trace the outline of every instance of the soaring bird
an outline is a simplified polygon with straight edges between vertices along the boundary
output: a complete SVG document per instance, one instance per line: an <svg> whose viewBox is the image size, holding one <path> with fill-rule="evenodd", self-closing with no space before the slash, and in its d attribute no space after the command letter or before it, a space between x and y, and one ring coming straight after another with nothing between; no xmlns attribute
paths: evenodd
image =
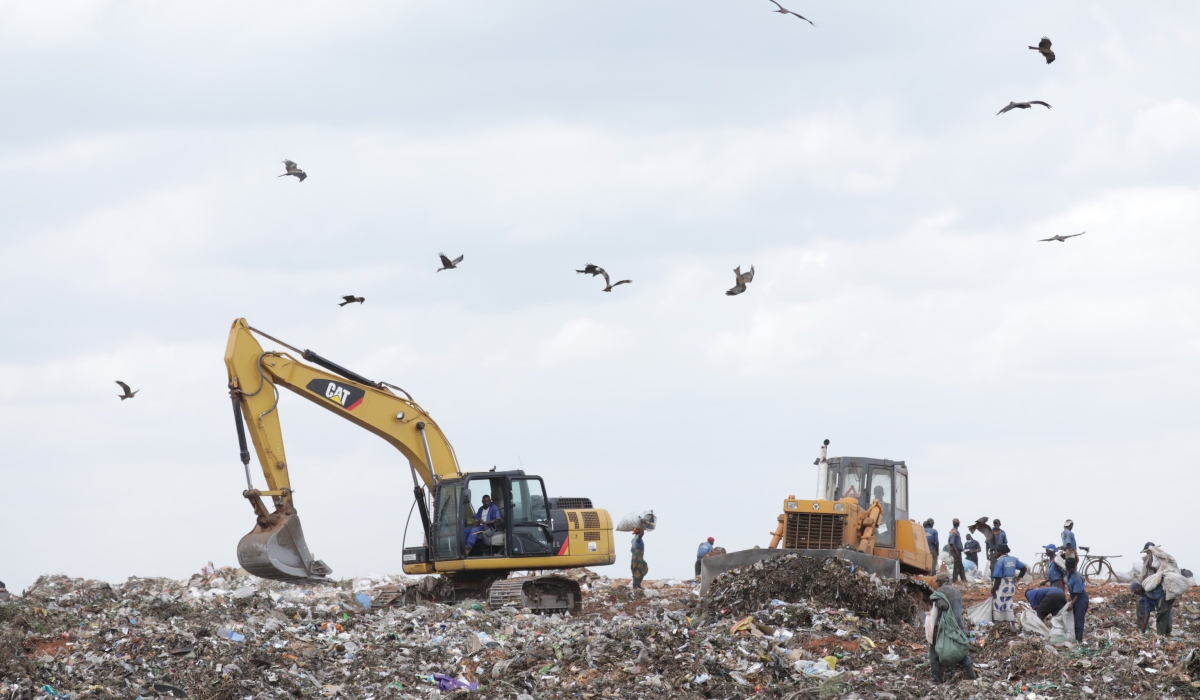
<svg viewBox="0 0 1200 700"><path fill-rule="evenodd" d="M733 270L735 274L736 283L734 287L726 291L726 295L731 296L738 295L746 291L746 285L752 282L754 277L754 266L752 265L750 271L743 273L740 269L740 265Z"/></svg>
<svg viewBox="0 0 1200 700"><path fill-rule="evenodd" d="M1040 41L1038 46L1029 46L1028 49L1039 51L1045 58L1047 64L1052 63L1055 59L1055 53L1051 50L1052 42L1048 37L1043 37Z"/></svg>
<svg viewBox="0 0 1200 700"><path fill-rule="evenodd" d="M774 0L768 0L780 8L771 12L793 15L815 26L815 24L809 19L784 7Z"/></svg>
<svg viewBox="0 0 1200 700"><path fill-rule="evenodd" d="M1066 235L1056 235L1050 238L1046 239L1039 239L1038 243L1039 242L1050 242L1054 241L1061 242L1065 242L1067 239L1083 235L1086 231L1078 234Z"/></svg>
<svg viewBox="0 0 1200 700"><path fill-rule="evenodd" d="M363 297L351 295L346 295L342 297L344 300L342 303L338 304L341 307L351 303L356 303L356 302L361 304L365 302L365 298Z"/></svg>
<svg viewBox="0 0 1200 700"><path fill-rule="evenodd" d="M449 270L456 269L457 265L464 259L464 255L457 256L459 257L451 261L444 253L438 253L442 264L442 267L435 271L439 272L445 270Z"/></svg>
<svg viewBox="0 0 1200 700"><path fill-rule="evenodd" d="M632 283L632 281L627 279L612 283L609 274L602 268L593 264L587 264L583 270L577 270L577 273L588 274L595 276L600 275L605 279L606 287L601 291L606 292L611 292L617 286L624 284Z"/></svg>
<svg viewBox="0 0 1200 700"><path fill-rule="evenodd" d="M1011 102L997 113L997 115L1007 112L1013 109L1029 109L1035 104L1044 106L1051 109L1051 105L1043 101L1037 100L1032 100L1025 102Z"/></svg>
<svg viewBox="0 0 1200 700"><path fill-rule="evenodd" d="M123 389L124 393L123 395L119 395L119 397L123 402L123 400L133 398L140 390L131 391L131 388L125 382L117 380L116 383Z"/></svg>
<svg viewBox="0 0 1200 700"><path fill-rule="evenodd" d="M303 182L307 176L305 172L299 168L295 162L285 159L283 162L287 171L287 172L277 177L293 176L297 177L299 182Z"/></svg>

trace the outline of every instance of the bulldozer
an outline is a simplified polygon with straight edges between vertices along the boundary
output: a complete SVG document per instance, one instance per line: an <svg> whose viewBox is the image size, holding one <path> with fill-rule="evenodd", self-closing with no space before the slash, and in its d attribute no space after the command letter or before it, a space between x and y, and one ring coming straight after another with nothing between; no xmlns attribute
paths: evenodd
<svg viewBox="0 0 1200 700"><path fill-rule="evenodd" d="M705 594L712 580L720 573L767 558L794 553L810 556L839 557L881 577L894 578L909 575L926 579L933 574L935 558L929 550L923 527L909 518L908 467L903 461L858 457L827 457L829 440L825 440L814 463L817 468L817 487L814 499L802 499L790 494L785 500L767 548L757 548L704 558L702 566L701 595Z"/></svg>
<svg viewBox="0 0 1200 700"><path fill-rule="evenodd" d="M582 592L578 582L564 576L538 574L509 578L513 572L549 571L614 564L612 517L585 497L548 497L542 478L519 471L462 472L451 443L431 416L404 389L386 382L372 381L309 350L300 350L251 327L243 318L232 324L224 358L247 488L243 493L257 517L255 526L236 546L240 566L258 577L301 583L331 582L332 569L310 553L297 512L280 422L279 386L386 440L405 457L413 478L414 509L419 513L424 543L402 549L402 569L407 575L441 574L426 590L434 599L481 598L494 607L508 605L540 612L582 611ZM474 519L473 498L490 498L500 516L481 524ZM251 477L248 430L268 488L256 490ZM292 352L264 351L254 334L275 342ZM263 499L270 498L273 506L269 511Z"/></svg>

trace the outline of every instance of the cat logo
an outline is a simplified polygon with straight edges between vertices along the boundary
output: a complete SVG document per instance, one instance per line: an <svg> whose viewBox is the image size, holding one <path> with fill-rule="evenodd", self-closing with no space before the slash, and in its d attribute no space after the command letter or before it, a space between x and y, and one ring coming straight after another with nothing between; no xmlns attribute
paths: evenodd
<svg viewBox="0 0 1200 700"><path fill-rule="evenodd" d="M306 389L324 398L348 411L352 411L360 405L365 395L365 391L361 389L345 383L320 379L314 379L306 385Z"/></svg>

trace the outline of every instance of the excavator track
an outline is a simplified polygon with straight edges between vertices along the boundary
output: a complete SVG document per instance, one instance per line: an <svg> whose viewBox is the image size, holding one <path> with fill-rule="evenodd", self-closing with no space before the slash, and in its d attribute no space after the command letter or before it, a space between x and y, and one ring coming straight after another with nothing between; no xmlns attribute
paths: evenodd
<svg viewBox="0 0 1200 700"><path fill-rule="evenodd" d="M566 577L549 575L512 578L498 581L492 584L489 590L488 599L489 606L494 609L509 606L519 609L526 608L537 613L546 614L571 612L574 616L580 614L583 606L582 591L578 583Z"/></svg>

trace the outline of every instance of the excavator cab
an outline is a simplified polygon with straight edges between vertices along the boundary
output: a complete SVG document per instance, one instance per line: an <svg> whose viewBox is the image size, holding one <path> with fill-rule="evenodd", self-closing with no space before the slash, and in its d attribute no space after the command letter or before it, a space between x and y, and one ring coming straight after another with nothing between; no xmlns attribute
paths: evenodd
<svg viewBox="0 0 1200 700"><path fill-rule="evenodd" d="M555 556L567 538L567 521L560 510L557 518L553 517L541 478L517 470L508 472L491 472L465 475L462 479L442 480L435 490L429 557L436 562L469 558ZM465 549L466 534L477 526L484 494L500 509L501 521L476 535L475 544L468 553Z"/></svg>

